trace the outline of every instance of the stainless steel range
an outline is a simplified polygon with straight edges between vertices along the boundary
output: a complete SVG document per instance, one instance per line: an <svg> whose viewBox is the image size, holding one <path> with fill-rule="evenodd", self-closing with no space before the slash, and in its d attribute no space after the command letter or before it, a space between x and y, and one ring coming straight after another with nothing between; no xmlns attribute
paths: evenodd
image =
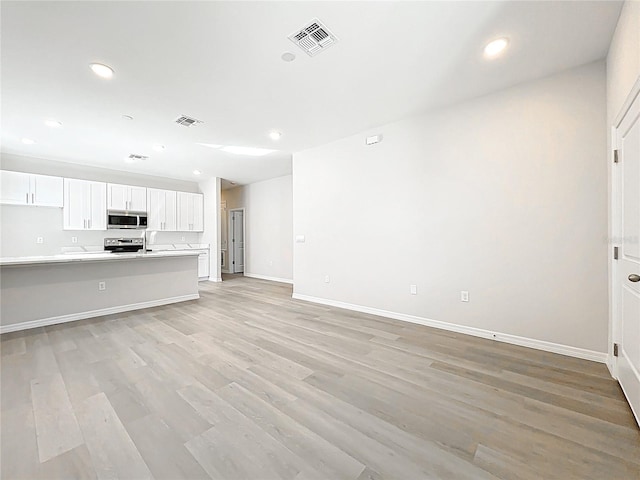
<svg viewBox="0 0 640 480"><path fill-rule="evenodd" d="M132 252L136 252L144 249L144 238L104 238L104 250L114 253Z"/></svg>

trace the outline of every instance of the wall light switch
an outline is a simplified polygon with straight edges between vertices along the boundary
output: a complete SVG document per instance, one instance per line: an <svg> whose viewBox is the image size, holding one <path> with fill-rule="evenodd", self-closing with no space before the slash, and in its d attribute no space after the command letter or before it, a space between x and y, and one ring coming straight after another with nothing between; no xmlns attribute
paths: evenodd
<svg viewBox="0 0 640 480"><path fill-rule="evenodd" d="M36 242L38 244L42 244L44 243L43 238L44 237L37 237Z"/></svg>
<svg viewBox="0 0 640 480"><path fill-rule="evenodd" d="M467 291L461 291L461 301L464 302L469 302L469 292Z"/></svg>
<svg viewBox="0 0 640 480"><path fill-rule="evenodd" d="M296 235L295 239L296 241L296 243L305 243L305 235Z"/></svg>
<svg viewBox="0 0 640 480"><path fill-rule="evenodd" d="M331 276L327 275L325 277L325 283L330 283L330 277Z"/></svg>
<svg viewBox="0 0 640 480"><path fill-rule="evenodd" d="M77 244L78 240L76 236L72 236L74 237L71 237L71 242L75 244L76 242Z"/></svg>
<svg viewBox="0 0 640 480"><path fill-rule="evenodd" d="M410 294L413 295L417 295L417 285L410 285Z"/></svg>

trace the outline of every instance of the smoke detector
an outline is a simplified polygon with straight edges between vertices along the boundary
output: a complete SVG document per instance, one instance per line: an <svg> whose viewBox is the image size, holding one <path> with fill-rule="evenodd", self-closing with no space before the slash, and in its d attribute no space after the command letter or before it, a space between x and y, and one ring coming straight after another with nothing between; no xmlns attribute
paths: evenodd
<svg viewBox="0 0 640 480"><path fill-rule="evenodd" d="M338 41L337 37L331 32L327 28L322 22L317 19L312 19L307 25L291 34L288 38L310 56L312 57L333 45Z"/></svg>
<svg viewBox="0 0 640 480"><path fill-rule="evenodd" d="M198 124L203 123L203 121L198 120L194 118L184 115L180 116L174 120L175 123L188 127Z"/></svg>

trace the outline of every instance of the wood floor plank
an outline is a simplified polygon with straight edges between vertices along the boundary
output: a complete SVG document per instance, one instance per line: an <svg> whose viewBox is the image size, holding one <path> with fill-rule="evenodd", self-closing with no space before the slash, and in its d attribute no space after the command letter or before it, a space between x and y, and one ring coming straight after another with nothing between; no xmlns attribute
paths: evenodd
<svg viewBox="0 0 640 480"><path fill-rule="evenodd" d="M31 381L31 392L37 439L39 458L40 462L44 462L61 454L81 445L84 441L77 421L75 413L67 393L65 384L59 372L51 376L38 378Z"/></svg>
<svg viewBox="0 0 640 480"><path fill-rule="evenodd" d="M104 393L100 393L84 400L78 408L79 423L98 479L125 478L148 479L154 478L142 457L121 422Z"/></svg>

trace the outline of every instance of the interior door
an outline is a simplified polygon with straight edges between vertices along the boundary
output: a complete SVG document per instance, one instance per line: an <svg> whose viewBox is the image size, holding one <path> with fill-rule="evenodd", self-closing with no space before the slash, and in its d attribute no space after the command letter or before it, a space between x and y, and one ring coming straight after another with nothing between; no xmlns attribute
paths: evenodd
<svg viewBox="0 0 640 480"><path fill-rule="evenodd" d="M233 273L240 273L244 272L244 228L243 211L231 211L231 247L233 250L233 256L231 268Z"/></svg>
<svg viewBox="0 0 640 480"><path fill-rule="evenodd" d="M617 220L620 239L618 258L614 267L615 316L614 339L618 345L618 355L616 365L616 375L640 426L640 96L637 96L616 128L616 145L618 152L618 161L616 168L617 205L613 215Z"/></svg>

